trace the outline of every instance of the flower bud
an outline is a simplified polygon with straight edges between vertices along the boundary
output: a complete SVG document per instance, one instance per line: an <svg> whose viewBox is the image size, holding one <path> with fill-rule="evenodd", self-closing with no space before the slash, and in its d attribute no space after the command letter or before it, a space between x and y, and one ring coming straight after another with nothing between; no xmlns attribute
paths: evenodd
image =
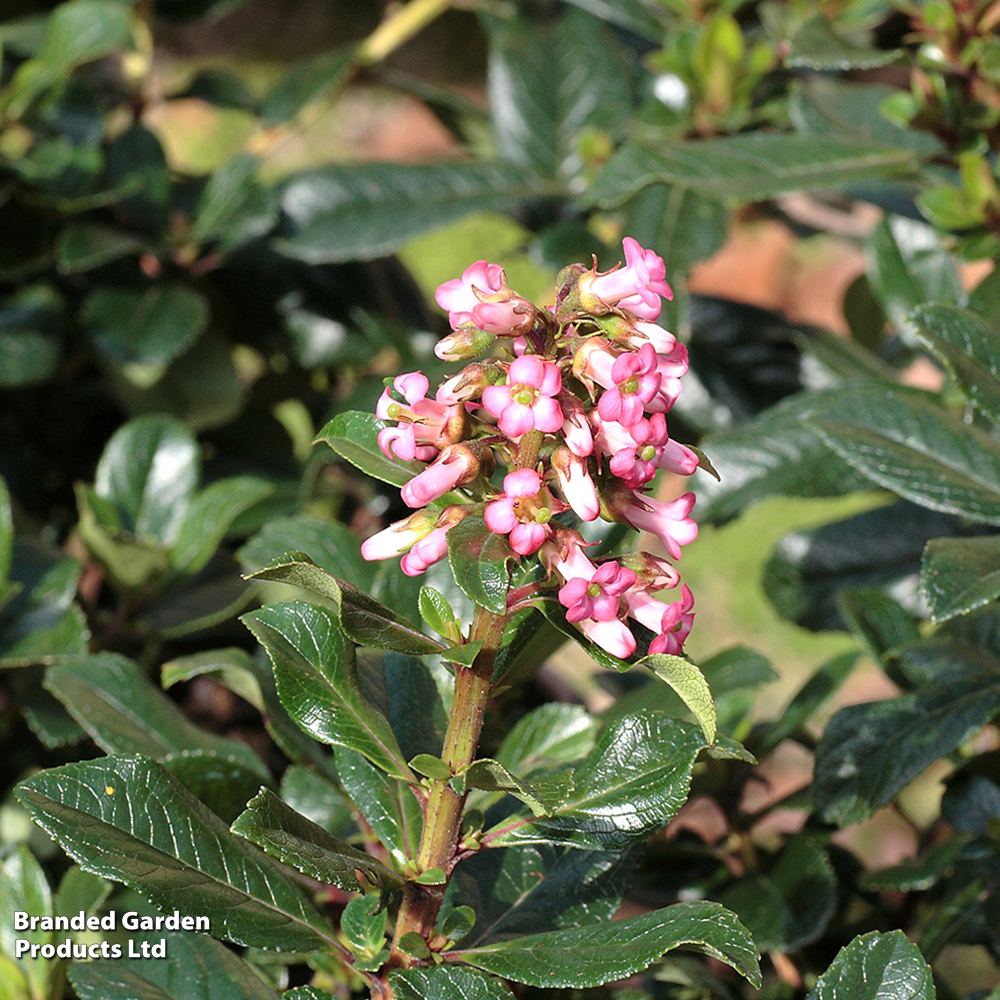
<svg viewBox="0 0 1000 1000"><path fill-rule="evenodd" d="M438 341L435 347L435 355L440 359L446 361L459 361L479 356L487 350L494 340L496 335L480 328L472 322L467 322L460 326L450 334Z"/></svg>
<svg viewBox="0 0 1000 1000"><path fill-rule="evenodd" d="M561 489L566 500L577 515L584 521L591 521L598 517L600 510L600 503L594 482L589 473L586 460L574 454L568 447L560 445L553 452L551 458L551 466L557 477Z"/></svg>
<svg viewBox="0 0 1000 1000"><path fill-rule="evenodd" d="M401 555L409 550L418 542L429 534L434 528L438 519L436 512L428 510L419 510L404 519L393 524L365 540L361 547L361 554L366 561L377 561Z"/></svg>
<svg viewBox="0 0 1000 1000"><path fill-rule="evenodd" d="M473 481L480 472L481 462L472 449L465 443L447 445L433 463L403 486L401 492L402 500L410 507L422 507L457 487Z"/></svg>

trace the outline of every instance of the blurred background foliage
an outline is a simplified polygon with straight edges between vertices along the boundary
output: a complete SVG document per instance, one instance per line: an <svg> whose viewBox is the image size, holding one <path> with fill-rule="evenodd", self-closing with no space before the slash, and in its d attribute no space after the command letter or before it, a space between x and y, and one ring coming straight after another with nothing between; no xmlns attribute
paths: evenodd
<svg viewBox="0 0 1000 1000"><path fill-rule="evenodd" d="M229 783L249 792L307 752L280 719L236 613L259 598L240 578L287 549L304 549L331 571L402 607L417 591L393 566L362 564L357 541L401 513L393 490L351 471L313 437L338 412L372 407L386 376L422 367L433 383L447 371L431 350L446 328L432 289L480 257L501 263L522 295L542 296L560 267L573 259L613 266L623 233L663 255L676 294L662 321L689 343L691 382L671 416L671 435L706 449L722 480L696 476L702 537L685 560L700 614L690 648L717 692L722 732L746 743L763 765L714 760L697 775L693 805L647 851L636 907L691 893L720 899L741 914L770 958L762 998L802 997L856 932L901 927L918 940L944 998L997 996L1000 774L998 770L1000 491L997 256L1000 252L1000 6L975 0L760 0L410 0L405 5L307 0L5 0L0 23L0 676L3 792L33 768L99 753L152 751L122 723L121 684L134 685L143 720L182 709L197 726L159 753L217 752L220 737L248 742ZM492 739L530 707L553 698L579 699L605 719L650 695L631 676L608 679L560 652L535 679L503 696ZM24 841L57 877L67 864L7 794L0 816L7 891L30 889ZM750 995L676 956L621 998ZM0 996L59 996L65 978L0 955ZM222 814L234 807L196 766L177 768ZM290 973L247 955L281 986ZM93 884L79 898L99 907L107 891ZM228 658L196 658L219 647L240 647ZM317 809L301 787L285 798Z"/></svg>

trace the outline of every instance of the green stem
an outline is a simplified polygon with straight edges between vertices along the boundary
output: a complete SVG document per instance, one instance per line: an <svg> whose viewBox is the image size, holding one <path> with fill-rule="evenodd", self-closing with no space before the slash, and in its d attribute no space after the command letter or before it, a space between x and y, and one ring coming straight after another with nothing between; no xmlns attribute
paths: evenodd
<svg viewBox="0 0 1000 1000"><path fill-rule="evenodd" d="M451 4L452 0L411 0L405 6L399 9L380 25L360 46L357 57L360 65L369 65L381 61L394 50L414 36L426 25L445 11Z"/></svg>
<svg viewBox="0 0 1000 1000"><path fill-rule="evenodd" d="M480 606L476 612L470 632L469 641L482 640L484 644L470 669L457 666L453 701L442 754L442 758L454 775L469 767L475 758L487 703L490 695L493 670L506 622L506 616L496 616ZM438 868L450 877L458 850L465 796L456 794L448 781L433 781L426 809L423 830L416 864L420 872ZM446 886L415 886L416 891L403 899L397 920L390 967L409 964L409 960L398 949L398 942L404 934L415 931L428 940L433 937L434 927Z"/></svg>

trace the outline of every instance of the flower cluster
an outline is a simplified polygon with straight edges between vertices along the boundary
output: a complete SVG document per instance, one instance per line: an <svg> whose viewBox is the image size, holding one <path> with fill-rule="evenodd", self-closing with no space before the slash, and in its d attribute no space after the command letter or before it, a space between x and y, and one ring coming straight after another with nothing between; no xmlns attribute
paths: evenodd
<svg viewBox="0 0 1000 1000"><path fill-rule="evenodd" d="M692 517L693 492L666 503L649 495L650 483L659 469L689 476L699 465L698 454L669 437L666 415L677 400L688 365L686 347L658 324L663 297L672 298L662 259L627 236L624 241L625 264L603 273L577 264L560 272L554 309L541 309L509 288L503 268L480 260L437 289L436 300L448 313L452 332L436 345L440 359L470 361L499 341L503 348L491 359L470 363L429 397L429 380L418 371L396 377L381 395L375 413L385 423L377 442L388 458L427 463L402 489L402 500L416 512L366 540L361 551L367 560L402 555L402 571L415 576L448 554L447 532L466 516L481 516L490 532L507 537L513 555L539 558L547 573L545 581L510 592L511 610L552 591L570 621L590 640L618 658L636 653L635 621L654 634L649 652L679 653L691 627L693 597L669 561L641 552L616 560L592 561L573 517L588 523L599 517L656 535L673 560L698 532ZM507 468L500 493L490 479L499 462ZM679 586L679 597L669 604L652 595Z"/></svg>

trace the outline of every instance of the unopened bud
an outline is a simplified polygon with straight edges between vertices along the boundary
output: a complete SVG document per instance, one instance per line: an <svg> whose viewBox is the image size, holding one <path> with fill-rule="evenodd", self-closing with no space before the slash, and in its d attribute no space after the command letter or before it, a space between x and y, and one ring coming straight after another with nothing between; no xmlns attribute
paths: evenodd
<svg viewBox="0 0 1000 1000"><path fill-rule="evenodd" d="M445 361L455 361L464 360L476 357L484 353L494 341L496 335L482 329L471 322L467 322L439 341L435 347L435 353L438 358Z"/></svg>

